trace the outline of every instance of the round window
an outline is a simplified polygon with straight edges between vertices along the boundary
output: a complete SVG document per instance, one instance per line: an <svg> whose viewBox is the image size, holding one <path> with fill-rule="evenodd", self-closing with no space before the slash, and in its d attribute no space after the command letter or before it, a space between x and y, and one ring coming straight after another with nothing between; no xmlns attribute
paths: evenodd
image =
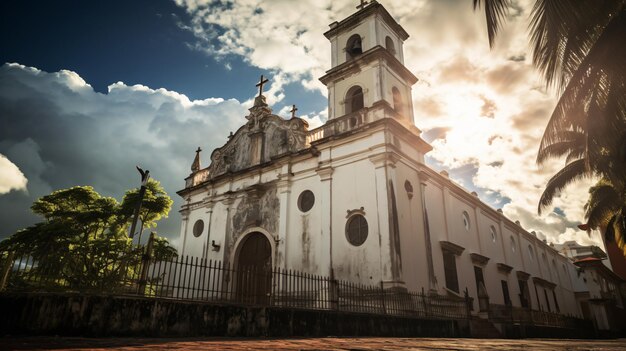
<svg viewBox="0 0 626 351"><path fill-rule="evenodd" d="M355 246L359 246L363 244L367 238L368 234L368 224L364 216L359 214L357 214L350 217L347 222L346 227L346 235L348 240L351 244Z"/></svg>
<svg viewBox="0 0 626 351"><path fill-rule="evenodd" d="M512 237L511 235L510 240L511 251L514 252L516 251L516 244L515 240L513 236Z"/></svg>
<svg viewBox="0 0 626 351"><path fill-rule="evenodd" d="M494 242L495 243L497 238L497 234L496 230L494 226L490 226L490 232L492 240L492 242Z"/></svg>
<svg viewBox="0 0 626 351"><path fill-rule="evenodd" d="M204 229L204 224L203 220L197 220L194 225L193 228L193 234L195 237L199 237L202 233Z"/></svg>
<svg viewBox="0 0 626 351"><path fill-rule="evenodd" d="M303 212L307 212L308 211L312 208L315 202L315 197L313 193L309 190L304 190L299 196L298 201L298 205L299 209Z"/></svg>
<svg viewBox="0 0 626 351"><path fill-rule="evenodd" d="M469 215L465 210L462 215L463 219L464 228L468 231L470 230L470 220Z"/></svg>

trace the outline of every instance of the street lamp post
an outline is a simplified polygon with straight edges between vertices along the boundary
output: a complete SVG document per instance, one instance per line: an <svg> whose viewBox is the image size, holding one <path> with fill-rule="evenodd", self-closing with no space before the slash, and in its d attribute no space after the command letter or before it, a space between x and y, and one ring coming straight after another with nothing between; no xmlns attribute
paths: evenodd
<svg viewBox="0 0 626 351"><path fill-rule="evenodd" d="M138 197L140 197L134 212L133 219L129 236L132 239L134 236L137 223L141 207L146 190L146 186L148 181L150 177L149 174L149 170L145 170L145 171L138 166L135 166L141 175L141 185Z"/></svg>

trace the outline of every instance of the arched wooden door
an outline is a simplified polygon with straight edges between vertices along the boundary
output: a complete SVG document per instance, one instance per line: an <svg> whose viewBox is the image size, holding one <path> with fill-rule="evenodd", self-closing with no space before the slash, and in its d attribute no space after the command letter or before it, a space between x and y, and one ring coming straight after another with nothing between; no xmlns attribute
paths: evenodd
<svg viewBox="0 0 626 351"><path fill-rule="evenodd" d="M271 259L271 246L266 236L259 232L255 232L248 235L243 241L237 260L237 296L241 302L248 304L269 304L271 292L271 270L272 266Z"/></svg>

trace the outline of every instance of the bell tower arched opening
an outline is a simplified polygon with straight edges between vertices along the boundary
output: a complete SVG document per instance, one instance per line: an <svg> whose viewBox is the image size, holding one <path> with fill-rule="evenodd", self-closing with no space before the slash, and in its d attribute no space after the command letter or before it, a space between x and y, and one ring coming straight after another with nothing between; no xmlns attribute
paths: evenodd
<svg viewBox="0 0 626 351"><path fill-rule="evenodd" d="M395 46L393 40L390 38L392 37L387 36L385 39L385 46L388 51L392 54L395 55L396 53Z"/></svg>
<svg viewBox="0 0 626 351"><path fill-rule="evenodd" d="M346 44L346 60L350 60L355 58L363 53L362 46L362 40L359 34L353 34L348 40Z"/></svg>
<svg viewBox="0 0 626 351"><path fill-rule="evenodd" d="M364 106L364 102L363 89L359 86L354 86L347 91L345 102L346 109L345 114L352 113L361 110Z"/></svg>

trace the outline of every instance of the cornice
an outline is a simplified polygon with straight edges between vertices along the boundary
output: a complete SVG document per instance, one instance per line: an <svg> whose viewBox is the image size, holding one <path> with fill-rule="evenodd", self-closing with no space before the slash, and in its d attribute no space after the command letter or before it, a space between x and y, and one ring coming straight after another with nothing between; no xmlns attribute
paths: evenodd
<svg viewBox="0 0 626 351"><path fill-rule="evenodd" d="M331 82L347 76L353 73L356 73L362 70L362 67L376 60L383 60L387 62L390 68L396 72L411 85L415 84L419 79L410 71L392 54L385 48L379 45L377 45L358 56L328 70L325 75L319 78L322 83L326 85Z"/></svg>

